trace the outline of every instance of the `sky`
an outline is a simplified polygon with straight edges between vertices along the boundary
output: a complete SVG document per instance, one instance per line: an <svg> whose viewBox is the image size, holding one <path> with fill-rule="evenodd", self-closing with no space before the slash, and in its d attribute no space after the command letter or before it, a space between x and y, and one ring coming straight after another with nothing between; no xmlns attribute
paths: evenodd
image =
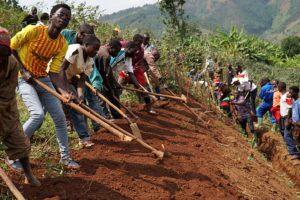
<svg viewBox="0 0 300 200"><path fill-rule="evenodd" d="M100 6L100 10L104 11L103 14L109 14L125 9L133 7L141 6L147 4L152 4L158 2L158 0L86 0L87 4L90 5L98 5ZM38 9L43 9L44 12L49 12L49 11L56 1L57 0L49 0L45 1L39 0L19 0L19 4L22 6L26 6L29 7L35 5L37 5ZM74 0L74 2L78 2L79 3L84 2L84 0ZM42 3L40 7L40 4L38 3Z"/></svg>

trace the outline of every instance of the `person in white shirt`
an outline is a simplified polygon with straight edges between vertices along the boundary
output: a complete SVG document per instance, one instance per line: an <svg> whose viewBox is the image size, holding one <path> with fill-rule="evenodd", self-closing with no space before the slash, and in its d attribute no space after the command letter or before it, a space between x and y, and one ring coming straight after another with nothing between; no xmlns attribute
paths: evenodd
<svg viewBox="0 0 300 200"><path fill-rule="evenodd" d="M77 98L75 99L77 103L81 103L84 99L84 95L85 81L90 75L93 69L94 62L93 57L95 57L100 47L100 41L95 35L91 34L85 36L83 40L83 45L75 44L69 45L68 50L66 54L61 68L65 71L64 75L66 79L69 84L69 90L73 92ZM70 109L71 118L75 129L80 139L80 144L84 147L90 147L94 145L94 144L90 139L87 126L86 125L85 120L83 115L78 113L74 110ZM77 78L76 75L80 75L80 79Z"/></svg>
<svg viewBox="0 0 300 200"><path fill-rule="evenodd" d="M248 72L245 70L243 68L239 63L236 69L236 76L239 80L241 82L246 82L250 80Z"/></svg>
<svg viewBox="0 0 300 200"><path fill-rule="evenodd" d="M282 84L281 88L278 88L281 90L282 96L280 100L280 113L281 117L279 123L280 134L281 132L282 136L284 136L284 132L286 121L288 114L290 108L291 110L292 106L292 99L289 93L287 92L286 91L286 85L283 81Z"/></svg>

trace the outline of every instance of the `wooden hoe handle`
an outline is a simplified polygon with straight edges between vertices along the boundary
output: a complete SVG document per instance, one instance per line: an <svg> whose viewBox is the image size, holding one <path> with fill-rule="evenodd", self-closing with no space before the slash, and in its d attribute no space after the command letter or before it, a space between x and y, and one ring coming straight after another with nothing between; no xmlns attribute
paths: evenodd
<svg viewBox="0 0 300 200"><path fill-rule="evenodd" d="M101 120L97 117L83 108L76 104L72 102L68 102L70 103L65 103L69 106L76 111L80 113L94 121L106 129L113 134L124 140L129 137L135 140L140 144L146 148L152 151L158 158L163 159L164 153L164 152L158 150L146 143L142 140L131 134L130 133L124 134L119 130L113 127ZM64 102L66 102L66 99L61 95L55 91L51 89L51 88L40 81L36 79L33 78L33 81L41 87L43 88L51 94L59 99Z"/></svg>

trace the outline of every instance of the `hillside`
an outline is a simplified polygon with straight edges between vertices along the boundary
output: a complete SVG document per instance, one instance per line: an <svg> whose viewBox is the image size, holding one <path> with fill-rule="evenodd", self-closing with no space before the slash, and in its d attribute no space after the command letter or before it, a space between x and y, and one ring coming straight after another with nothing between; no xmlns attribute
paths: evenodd
<svg viewBox="0 0 300 200"><path fill-rule="evenodd" d="M50 164L42 164L43 161L35 161L34 170L42 182L42 186L37 189L21 183L20 175L14 174L14 181L20 179L18 186L27 199L32 200L39 199L66 200L81 199L98 200L102 199L117 200L129 200L188 199L192 200L201 199L227 200L232 199L260 199L264 200L275 199L297 199L297 187L288 185L289 180L282 171L275 168L255 150L254 161L248 161L250 146L231 126L231 122L221 123L215 113L205 114L205 119L210 121L211 128L193 122L193 116L181 105L171 102L166 108L155 108L160 114L156 116L147 114L135 107L134 112L140 117L139 124L144 140L155 147L165 144L166 154L163 162L157 162L150 153L135 142L127 144L121 142L104 130L93 135L92 140L97 144L89 149L83 149L73 152L74 158L81 163L81 171L69 171L62 174L56 171L54 167L49 168ZM198 107L203 114L203 105L189 99L193 107ZM128 128L125 121L121 120L117 123L128 130Z"/></svg>
<svg viewBox="0 0 300 200"><path fill-rule="evenodd" d="M289 34L300 34L300 15L298 11L300 7L300 1L296 0L214 0L186 0L186 13L190 22L201 28L208 29L214 29L218 27L228 31L233 24L240 28L244 28L248 33L271 39L280 37ZM102 20L118 24L122 28L126 27L151 29L153 32L160 33L163 26L161 13L160 15L158 4L146 5L142 7L128 9L109 15L104 16Z"/></svg>

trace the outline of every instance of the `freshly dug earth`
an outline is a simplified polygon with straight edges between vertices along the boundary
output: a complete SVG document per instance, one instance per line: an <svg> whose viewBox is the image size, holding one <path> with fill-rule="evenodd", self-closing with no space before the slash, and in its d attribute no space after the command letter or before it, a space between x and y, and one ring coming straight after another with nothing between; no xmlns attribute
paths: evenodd
<svg viewBox="0 0 300 200"><path fill-rule="evenodd" d="M300 186L300 161L298 160L293 160L289 154L288 154L286 145L281 135L279 134L275 134L272 132L262 132L261 135L259 144L258 149L265 154L275 167L284 171L285 171L298 187Z"/></svg>
<svg viewBox="0 0 300 200"><path fill-rule="evenodd" d="M155 108L159 115L150 115L138 108L134 110L140 118L138 125L146 142L159 149L164 143L167 154L162 162L157 162L152 154L135 142L127 143L121 142L115 137L103 130L92 136L92 140L97 144L91 148L72 152L75 160L79 161L82 170L75 172L70 171L61 176L51 176L46 173L45 165L34 164L34 172L42 182L42 187L36 188L22 185L20 176L11 174L15 180L19 180L18 186L27 199L89 199L93 200L100 199L116 200L125 199L155 199L176 199L180 200L184 199L267 199L296 199L297 188L291 186L289 180L284 173L273 168L271 163L258 152L254 151L254 161L247 161L251 145L236 131L230 122L221 122L216 113L210 112L202 115L204 120L209 121L210 127L193 123L193 116L186 111L184 107L173 102L164 108ZM122 119L118 124L126 129L130 130ZM202 106L194 102L193 106L205 111ZM53 158L56 162L59 158ZM40 163L44 161L35 161Z"/></svg>

